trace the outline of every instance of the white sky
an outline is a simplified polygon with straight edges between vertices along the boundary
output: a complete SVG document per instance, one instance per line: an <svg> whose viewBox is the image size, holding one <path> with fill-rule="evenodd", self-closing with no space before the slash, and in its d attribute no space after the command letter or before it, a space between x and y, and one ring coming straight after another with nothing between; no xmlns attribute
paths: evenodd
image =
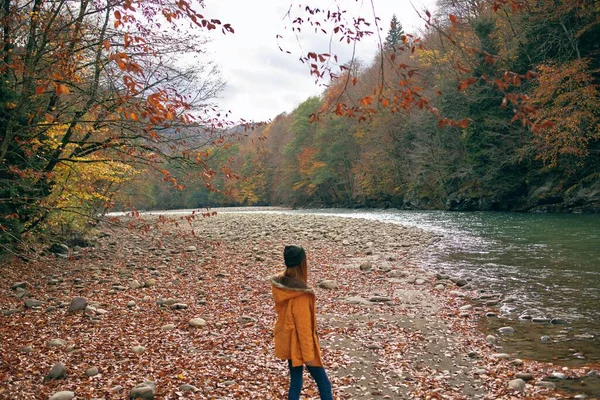
<svg viewBox="0 0 600 400"><path fill-rule="evenodd" d="M335 0L304 0L300 2L296 0L205 0L206 7L202 12L205 17L218 19L223 23L230 23L235 30L234 34L223 35L220 30L211 32L209 36L212 41L208 46L209 57L217 63L227 84L227 88L217 101L221 109L232 112L231 119L243 118L249 121L264 121L272 118L283 112L290 112L310 96L320 94L325 88L316 84L307 66L299 61L300 54L310 51L329 52L330 36L325 34L311 34L309 25L302 26L302 32L297 41L290 27L290 21L284 17L291 5L292 17L300 16L306 19L307 13L299 11L299 4L313 4L322 9L335 6ZM406 33L413 33L425 25L413 9L434 11L435 0L339 0L342 6L353 9L347 14L362 16L370 22L374 21L372 2L379 21L382 41L387 34L391 17L395 13ZM356 49L356 56L367 63L371 62L380 40L375 34L360 41ZM332 53L337 54L341 65L351 59L352 45L341 44L336 39L333 43ZM287 54L279 50L279 45L293 53ZM277 42L277 34L285 37Z"/></svg>

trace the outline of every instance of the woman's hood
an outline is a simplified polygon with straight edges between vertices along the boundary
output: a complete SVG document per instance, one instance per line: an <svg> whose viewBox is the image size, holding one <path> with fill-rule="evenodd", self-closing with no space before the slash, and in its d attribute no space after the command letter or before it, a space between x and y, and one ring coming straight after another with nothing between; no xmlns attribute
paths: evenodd
<svg viewBox="0 0 600 400"><path fill-rule="evenodd" d="M280 275L274 275L269 277L269 280L272 285L274 299L276 304L280 304L285 302L290 299L305 295L309 295L314 296L314 291L303 282L297 279Z"/></svg>

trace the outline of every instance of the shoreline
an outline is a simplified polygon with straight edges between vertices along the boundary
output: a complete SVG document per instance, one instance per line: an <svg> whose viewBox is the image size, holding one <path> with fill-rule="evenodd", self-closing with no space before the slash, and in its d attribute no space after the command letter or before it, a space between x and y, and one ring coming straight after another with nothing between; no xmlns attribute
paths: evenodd
<svg viewBox="0 0 600 400"><path fill-rule="evenodd" d="M174 223L158 223L155 215L130 220L134 223L149 222L145 229L130 231L104 226L95 249L81 249L69 258L43 257L26 267L33 270L24 278L4 265L0 282L0 309L16 311L0 317L7 327L0 335L5 360L0 367L0 381L8 382L0 396L19 394L18 398L45 398L59 390L72 390L78 397L91 392L90 398L121 398L138 383L153 379L157 398L169 398L182 391L184 384L194 398L281 398L288 385L285 364L273 358L271 330L275 318L265 277L280 271L283 244L303 244L309 256L309 283L317 293L318 330L326 364L337 398L433 398L444 395L450 398L568 398L572 395L550 389L563 378L586 376L592 367L568 368L519 359L498 349L491 339L477 330L474 307L466 300L467 291L418 267L419 256L434 237L423 230L368 220L302 215L233 213L221 212L217 216L188 218L180 214ZM79 315L66 312L73 297L86 297L92 308ZM58 361L66 365L67 378L39 383ZM24 296L11 288L20 280L29 281ZM39 300L43 303L24 310L23 299ZM47 342L55 337L65 340L64 346L49 347ZM316 389L306 380L305 393L314 395ZM101 373L90 377L84 373L95 366ZM7 329L23 333L16 336L7 335ZM198 326L190 326L192 319L201 319ZM25 268L26 264L15 261L15 266Z"/></svg>

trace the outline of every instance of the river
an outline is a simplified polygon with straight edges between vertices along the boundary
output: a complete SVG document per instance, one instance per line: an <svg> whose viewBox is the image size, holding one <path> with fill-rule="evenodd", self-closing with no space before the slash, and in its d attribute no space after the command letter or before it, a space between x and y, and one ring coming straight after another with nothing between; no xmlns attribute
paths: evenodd
<svg viewBox="0 0 600 400"><path fill-rule="evenodd" d="M507 297L514 297L517 301L503 304L495 318L482 318L481 329L493 333L501 326L514 326L515 335L503 337L502 345L508 351L515 352L525 358L571 366L600 362L600 214L527 214L517 213L373 210L315 209L311 210L270 210L253 212L303 213L371 219L421 228L441 238L427 252L421 261L422 267L456 276L470 277L478 284L485 286L487 291L500 292ZM561 318L569 323L561 325L534 323L525 316L534 317Z"/></svg>

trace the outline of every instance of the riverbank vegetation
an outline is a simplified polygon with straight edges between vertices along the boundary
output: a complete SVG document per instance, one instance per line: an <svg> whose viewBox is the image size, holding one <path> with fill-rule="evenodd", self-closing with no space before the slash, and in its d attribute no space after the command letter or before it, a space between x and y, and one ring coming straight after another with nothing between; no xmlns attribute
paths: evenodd
<svg viewBox="0 0 600 400"><path fill-rule="evenodd" d="M309 98L289 114L282 114L253 132L229 149L234 174L221 182L223 193L210 193L194 183L175 197L157 182L145 181L141 187L146 196L135 203L141 208L191 208L209 205L266 205L417 208L424 209L546 211L598 211L600 207L600 62L598 6L591 1L523 2L522 7L501 7L497 2L439 1L436 17L427 17L429 29L418 37L406 34L394 16L382 49L373 60L354 61L317 97Z"/></svg>

